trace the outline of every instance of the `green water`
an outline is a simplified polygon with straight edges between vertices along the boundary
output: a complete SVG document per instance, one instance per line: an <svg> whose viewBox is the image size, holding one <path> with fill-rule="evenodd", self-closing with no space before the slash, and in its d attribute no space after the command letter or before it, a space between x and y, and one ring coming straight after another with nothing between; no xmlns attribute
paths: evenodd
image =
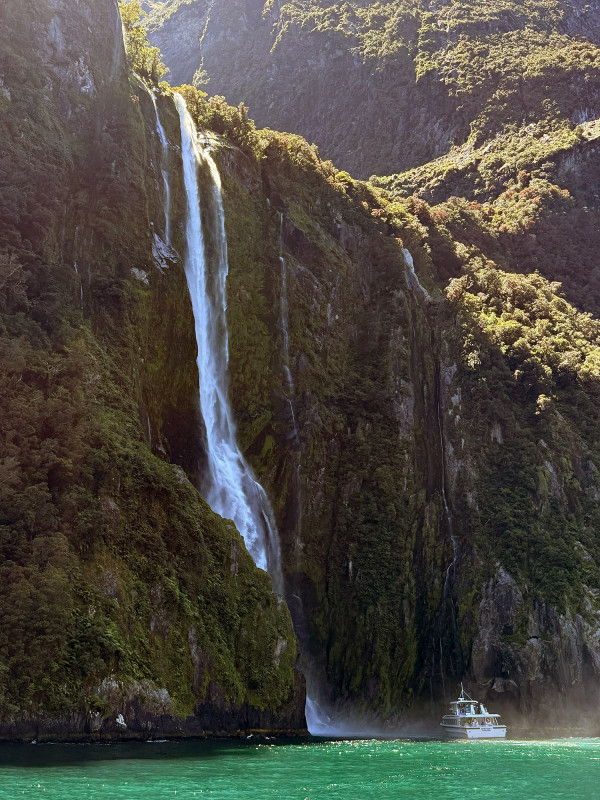
<svg viewBox="0 0 600 800"><path fill-rule="evenodd" d="M315 741L296 743L206 742L154 743L123 745L49 745L0 747L0 800L14 800L21 797L49 800L156 800L163 799L262 800L277 798L288 800L345 800L415 798L426 800L464 800L468 798L513 798L517 800L567 800L600 798L600 739L569 739L549 741L457 742L421 741Z"/></svg>

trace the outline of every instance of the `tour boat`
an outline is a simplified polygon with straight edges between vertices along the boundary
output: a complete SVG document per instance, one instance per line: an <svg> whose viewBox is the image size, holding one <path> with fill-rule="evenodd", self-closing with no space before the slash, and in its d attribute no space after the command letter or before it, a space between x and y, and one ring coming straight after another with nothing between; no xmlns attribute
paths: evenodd
<svg viewBox="0 0 600 800"><path fill-rule="evenodd" d="M461 693L458 700L450 703L450 714L445 715L440 724L446 737L456 739L476 739L505 738L507 729L505 725L499 723L500 715L488 712L484 705L472 699L464 690L461 683Z"/></svg>

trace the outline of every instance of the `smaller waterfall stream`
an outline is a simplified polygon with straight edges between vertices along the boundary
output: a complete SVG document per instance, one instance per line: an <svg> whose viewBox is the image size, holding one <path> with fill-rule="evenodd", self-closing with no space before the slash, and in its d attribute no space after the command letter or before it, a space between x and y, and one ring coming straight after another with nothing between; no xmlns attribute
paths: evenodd
<svg viewBox="0 0 600 800"><path fill-rule="evenodd" d="M199 144L196 128L181 95L175 94L175 101L180 116L184 180L187 202L186 245L185 268L195 321L198 357L200 407L206 430L208 473L202 489L207 501L213 510L224 517L233 520L256 564L271 574L274 590L281 594L283 590L278 535L271 506L263 489L254 477L236 442L236 431L228 396L228 338L226 314L226 286L228 262L220 177L215 163L208 150ZM200 212L199 171L208 189L202 197L203 213ZM206 243L204 229L211 242Z"/></svg>
<svg viewBox="0 0 600 800"><path fill-rule="evenodd" d="M418 289L422 295L426 300L430 300L431 298L427 290L423 287L415 270L412 256L409 250L403 247L402 251L408 271L409 281L413 289Z"/></svg>
<svg viewBox="0 0 600 800"><path fill-rule="evenodd" d="M453 518L447 501L446 486L446 458L443 427L443 415L441 405L441 388L438 383L437 409L436 409L440 443L441 479L441 496L449 534L453 548L453 558L446 571L443 594L445 600L449 586L451 572L457 562L458 554L458 542L454 530ZM414 291L418 291L426 301L430 301L431 297L427 291L422 285L415 270L412 254L404 247L402 250L405 261L408 281Z"/></svg>
<svg viewBox="0 0 600 800"><path fill-rule="evenodd" d="M116 34L114 38L115 43L113 53L112 62L111 77L113 81L117 79L119 74L126 48L126 35L122 21L119 6L117 0L114 0L114 4L116 13Z"/></svg>
<svg viewBox="0 0 600 800"><path fill-rule="evenodd" d="M280 320L280 324L283 340L283 371L287 386L287 390L288 394L287 399L292 423L294 443L298 443L299 437L294 404L295 389L290 366L289 333L289 312L287 286L287 263L283 254L283 223L284 219L282 211L280 217L279 250L279 257L281 268Z"/></svg>
<svg viewBox="0 0 600 800"><path fill-rule="evenodd" d="M447 522L448 530L453 549L453 558L446 571L446 575L444 583L443 598L446 598L449 586L451 573L457 561L458 555L458 542L454 530L454 524L452 515L447 501L446 488L446 482L445 449L442 416L441 400L439 396L440 392L438 389L437 412L438 424L440 440L441 458L441 467L442 471L441 480L441 490L443 505Z"/></svg>
<svg viewBox="0 0 600 800"><path fill-rule="evenodd" d="M155 114L156 122L156 130L161 146L161 163L160 168L163 181L163 211L165 220L164 225L164 239L165 243L169 248L171 241L171 224L170 217L171 197L168 170L169 148L169 143L163 126L161 122L154 93L144 82L140 77L136 75L137 80L141 86L148 94L152 102Z"/></svg>

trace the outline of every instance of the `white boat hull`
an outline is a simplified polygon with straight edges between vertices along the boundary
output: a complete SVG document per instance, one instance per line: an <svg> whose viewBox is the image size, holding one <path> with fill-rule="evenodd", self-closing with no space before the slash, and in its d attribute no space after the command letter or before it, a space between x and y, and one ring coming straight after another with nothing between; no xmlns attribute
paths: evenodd
<svg viewBox="0 0 600 800"><path fill-rule="evenodd" d="M448 738L457 739L480 739L505 738L507 729L506 726L501 725L499 726L447 726L442 724L441 727L444 733Z"/></svg>

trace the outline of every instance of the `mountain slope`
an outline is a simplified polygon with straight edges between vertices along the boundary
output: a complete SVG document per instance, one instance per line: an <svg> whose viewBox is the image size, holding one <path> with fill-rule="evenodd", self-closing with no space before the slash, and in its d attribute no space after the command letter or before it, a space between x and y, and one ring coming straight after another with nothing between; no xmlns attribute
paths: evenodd
<svg viewBox="0 0 600 800"><path fill-rule="evenodd" d="M598 536L600 332L582 297L571 296L581 280L575 259L565 297L550 271L573 248L589 253L571 234L559 247L560 260L547 255L575 218L594 226L593 190L585 181L597 168L591 124L577 135L561 116L549 134L552 162L545 166L543 136L526 141L541 158L514 164L496 188L493 165L482 159L461 178L466 198L453 198L453 176L439 162L381 188L354 180L297 135L256 130L245 111L182 86L191 112L212 143L222 176L230 266L228 293L232 397L241 445L273 502L281 537L286 597L313 697L338 714L392 729L410 714L427 715L462 678L475 682L480 696L516 720L579 722L579 699L591 705L598 699L600 557ZM2 78L0 122L9 157L3 160L2 275L3 420L9 433L2 454L2 668L10 677L1 704L4 736L132 735L231 732L256 728L296 730L303 726L301 681L294 671L296 649L288 611L271 595L268 577L254 568L235 529L213 514L195 491L205 467L191 311L181 261L184 213L177 119L168 91L157 99L168 137L174 252L165 252L160 146L151 99L138 81L127 82L117 18L109 3L81 3L73 15L58 1L38 1L34 21L12 2L3 11L3 45L16 67ZM342 11L290 3L282 10L297 27L316 14L327 36ZM261 4L246 3L227 20L232 37L239 20L262 31ZM356 6L378 32L396 8ZM476 25L523 24L513 6L511 15L475 20ZM117 38L105 42L97 32L111 29ZM411 163L418 163L416 130Z"/></svg>
<svg viewBox="0 0 600 800"><path fill-rule="evenodd" d="M269 2L254 0L224 0L220 2L168 0L160 3L148 3L150 39L161 48L175 84L195 80L212 94L224 95L230 104L246 103L258 124L298 133L318 145L324 156L358 177L400 172L443 155L452 143L476 145L507 131L517 142L517 129L531 123L544 125L544 133L570 128L598 114L598 46L600 33L600 11L597 4L580 0L482 1L465 3L450 0L440 3L412 0L381 2Z"/></svg>

